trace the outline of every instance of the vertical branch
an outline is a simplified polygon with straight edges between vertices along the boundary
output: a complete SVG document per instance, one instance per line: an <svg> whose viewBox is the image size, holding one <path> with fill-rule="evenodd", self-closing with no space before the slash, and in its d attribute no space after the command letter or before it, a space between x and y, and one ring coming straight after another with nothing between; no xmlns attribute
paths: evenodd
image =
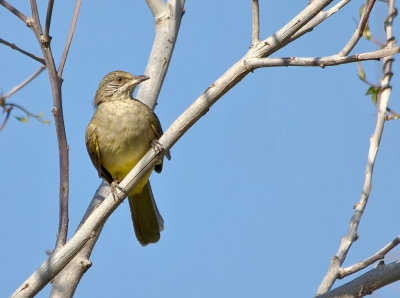
<svg viewBox="0 0 400 298"><path fill-rule="evenodd" d="M50 38L43 35L36 3L36 0L31 0L32 20L29 24L35 35L40 45L48 72L52 91L53 103L53 107L52 112L55 120L55 124L59 153L60 178L59 199L59 224L56 245L56 249L64 245L66 241L68 229L68 206L69 184L69 163L68 148L64 123L62 105L61 82L60 78L58 77L50 45Z"/></svg>
<svg viewBox="0 0 400 298"><path fill-rule="evenodd" d="M252 45L253 45L259 42L259 29L260 25L259 20L259 4L258 0L252 0Z"/></svg>
<svg viewBox="0 0 400 298"><path fill-rule="evenodd" d="M48 5L47 13L46 18L45 26L44 35L49 38L49 34L51 21L53 8L54 0L49 0Z"/></svg>
<svg viewBox="0 0 400 298"><path fill-rule="evenodd" d="M330 267L326 275L320 285L316 294L317 295L323 294L330 290L337 278L342 265L353 242L358 239L358 235L357 230L368 201L371 192L373 172L375 161L377 156L382 135L386 118L386 112L391 90L391 86L389 85L392 75L391 69L393 61L394 61L392 56L388 56L383 59L383 77L381 81L381 91L379 95L378 112L378 117L374 134L370 139L370 143L365 174L365 178L360 199L354 207L354 214L350 221L350 225L348 233L345 237L342 238L340 246L336 255L332 258ZM385 22L385 26L387 37L387 47L391 48L395 46L395 41L392 34L392 25L396 12L394 5L394 0L388 0L389 10L389 16ZM363 16L366 12L366 7Z"/></svg>
<svg viewBox="0 0 400 298"><path fill-rule="evenodd" d="M184 12L184 6L185 0L168 0L168 2L164 4L160 0L146 0L154 15L156 31L155 39L153 45L145 72L145 75L149 75L150 79L142 83L139 88L137 95L137 98L146 104L151 108L154 109L160 91L167 72L179 31L181 19ZM164 9L161 9L161 4L164 5Z"/></svg>

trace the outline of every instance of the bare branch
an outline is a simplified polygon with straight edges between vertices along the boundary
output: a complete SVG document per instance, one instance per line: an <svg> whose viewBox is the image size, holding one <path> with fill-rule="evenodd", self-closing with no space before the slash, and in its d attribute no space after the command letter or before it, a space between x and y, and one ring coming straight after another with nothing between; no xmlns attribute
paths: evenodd
<svg viewBox="0 0 400 298"><path fill-rule="evenodd" d="M25 86L26 85L31 81L45 69L45 66L41 66L39 69L24 81L20 84L16 86L9 92L3 97L4 100L10 97L15 93Z"/></svg>
<svg viewBox="0 0 400 298"><path fill-rule="evenodd" d="M79 14L81 4L82 0L77 0L76 3L73 18L69 32L64 50L60 63L58 71L58 77L61 78L69 50L73 36Z"/></svg>
<svg viewBox="0 0 400 298"><path fill-rule="evenodd" d="M373 269L348 283L341 286L327 293L316 296L314 297L323 298L346 298L363 297L371 294L375 291L383 287L396 281L400 280L400 260L395 262L387 265L382 264Z"/></svg>
<svg viewBox="0 0 400 298"><path fill-rule="evenodd" d="M245 60L246 66L251 69L254 69L264 67L292 66L315 66L323 68L327 66L331 66L369 60L378 60L384 57L393 55L400 52L400 47L395 47L397 48L379 50L372 52L358 54L351 56L344 57L337 54L332 56L311 58L299 57L275 58L256 58Z"/></svg>
<svg viewBox="0 0 400 298"><path fill-rule="evenodd" d="M23 50L14 44L12 44L0 38L0 43L2 43L8 46L14 50L16 50L21 53L39 62L44 65L45 65L45 61L44 59L37 56L28 52Z"/></svg>
<svg viewBox="0 0 400 298"><path fill-rule="evenodd" d="M36 0L30 0L32 13L32 20L30 28L32 29L40 45L46 64L52 90L53 106L52 112L55 120L55 124L59 153L60 182L59 189L59 203L60 207L59 212L59 226L57 235L56 248L63 246L66 242L68 227L68 206L69 184L69 157L68 153L69 149L67 144L62 105L61 81L57 74L56 68L54 64L54 60L50 46L50 38L43 35L36 3Z"/></svg>
<svg viewBox="0 0 400 298"><path fill-rule="evenodd" d="M381 90L378 103L378 117L374 134L371 138L366 167L364 185L363 185L361 197L354 207L354 214L350 221L350 226L347 235L343 237L337 253L332 259L330 267L326 275L318 288L317 295L325 293L330 289L338 277L340 269L353 242L358 239L358 235L357 230L369 198L372 186L372 178L374 166L379 147L380 142L382 135L386 118L386 114L388 102L390 96L391 88L389 84L392 76L391 69L393 58L392 56L388 56L383 59L384 70L383 68L384 75L381 81ZM391 14L395 11L393 0L388 0L389 10L389 17L385 24L388 43L386 47L390 48L394 47L395 43L392 34L392 23L395 15Z"/></svg>
<svg viewBox="0 0 400 298"><path fill-rule="evenodd" d="M165 17L166 13L167 15L166 4L161 0L146 0L147 3L153 15L155 20L157 21L157 19Z"/></svg>
<svg viewBox="0 0 400 298"><path fill-rule="evenodd" d="M12 13L22 20L25 23L27 23L28 17L26 16L22 13L7 2L4 0L0 0L0 4L10 11Z"/></svg>
<svg viewBox="0 0 400 298"><path fill-rule="evenodd" d="M144 74L149 76L151 78L141 84L137 94L137 97L151 108L154 109L160 91L167 72L179 31L181 19L184 11L184 6L185 0L170 0L165 4L168 8L164 9L168 12L161 17L155 17L155 21L156 33L155 38L146 69ZM156 1L146 1L151 4L158 7L160 1Z"/></svg>
<svg viewBox="0 0 400 298"><path fill-rule="evenodd" d="M0 127L0 133L5 126L9 118L11 111L14 108L12 107L8 107L10 108L3 107L4 111L6 112L6 116L3 122Z"/></svg>
<svg viewBox="0 0 400 298"><path fill-rule="evenodd" d="M259 31L260 27L259 16L259 4L258 0L252 0L252 45L253 45L259 42Z"/></svg>
<svg viewBox="0 0 400 298"><path fill-rule="evenodd" d="M54 0L49 0L48 5L46 18L44 34L45 36L49 37L50 27L52 15L53 5L54 4Z"/></svg>
<svg viewBox="0 0 400 298"><path fill-rule="evenodd" d="M281 48L297 39L305 34L310 32L318 25L331 16L337 12L352 0L341 0L341 1L328 10L324 12L325 11L322 11L318 14L302 28L284 43L279 47Z"/></svg>
<svg viewBox="0 0 400 298"><path fill-rule="evenodd" d="M374 263L379 260L383 260L383 259L386 254L400 243L400 236L398 236L384 247L372 256L358 263L351 266L345 268L341 268L338 273L340 279L346 276L350 275L363 269Z"/></svg>
<svg viewBox="0 0 400 298"><path fill-rule="evenodd" d="M359 23L357 28L353 34L353 35L348 43L342 50L339 54L339 55L343 56L347 56L355 46L358 42L362 35L368 21L370 13L376 1L377 0L367 0Z"/></svg>

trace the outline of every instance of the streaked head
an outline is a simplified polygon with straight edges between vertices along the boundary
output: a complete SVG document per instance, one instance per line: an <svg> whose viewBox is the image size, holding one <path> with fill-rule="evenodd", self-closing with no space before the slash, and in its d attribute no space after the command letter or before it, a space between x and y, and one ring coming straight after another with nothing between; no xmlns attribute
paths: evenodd
<svg viewBox="0 0 400 298"><path fill-rule="evenodd" d="M132 98L132 95L137 85L146 80L150 78L144 75L140 76L135 76L129 73L122 71L113 71L108 74L102 79L96 92L96 95L92 104L96 107L103 102L115 100L119 100L122 98Z"/></svg>

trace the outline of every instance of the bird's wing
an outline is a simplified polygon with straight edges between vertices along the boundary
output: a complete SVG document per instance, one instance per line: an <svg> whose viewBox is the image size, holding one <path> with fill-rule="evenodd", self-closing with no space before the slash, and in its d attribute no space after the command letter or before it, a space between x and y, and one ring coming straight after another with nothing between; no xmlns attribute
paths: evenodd
<svg viewBox="0 0 400 298"><path fill-rule="evenodd" d="M99 146L95 128L90 125L89 125L86 131L86 147L92 162L98 172L99 177L100 177L104 178L107 182L112 183L113 179L110 173L102 166L101 159L101 154Z"/></svg>

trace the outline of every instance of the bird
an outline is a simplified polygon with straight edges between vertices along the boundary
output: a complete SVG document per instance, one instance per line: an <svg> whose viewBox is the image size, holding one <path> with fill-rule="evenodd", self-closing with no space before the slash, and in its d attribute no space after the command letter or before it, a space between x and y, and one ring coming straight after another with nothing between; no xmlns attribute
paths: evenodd
<svg viewBox="0 0 400 298"><path fill-rule="evenodd" d="M154 140L158 140L163 133L159 119L153 111L145 104L132 96L137 85L150 78L144 75L135 76L127 72L118 70L109 73L102 79L96 92L93 104L95 112L87 127L85 136L87 150L91 160L98 173L99 177L111 184L114 182L119 183L150 149ZM143 246L160 241L160 232L164 229L164 223L154 199L149 180L150 175L152 171L149 171L128 196L129 203L135 234L139 242ZM161 173L163 165L163 157L154 168L157 173ZM168 150L165 155L170 160L170 154Z"/></svg>

